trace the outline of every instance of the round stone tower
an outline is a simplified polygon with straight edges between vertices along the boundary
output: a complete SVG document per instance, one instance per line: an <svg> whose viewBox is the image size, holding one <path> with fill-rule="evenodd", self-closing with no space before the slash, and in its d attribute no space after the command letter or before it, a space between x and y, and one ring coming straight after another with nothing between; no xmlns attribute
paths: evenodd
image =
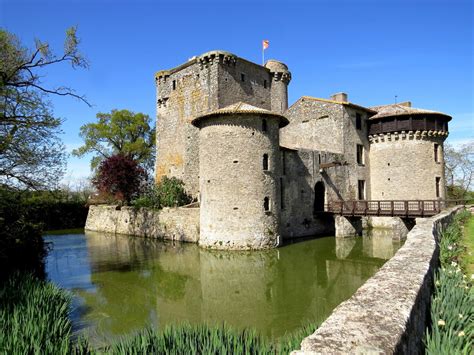
<svg viewBox="0 0 474 355"><path fill-rule="evenodd" d="M195 118L191 123L200 128L199 136L200 142L199 148L200 162L199 170L200 178L200 246L220 249L239 249L243 250L272 248L278 246L280 242L279 226L280 208L280 196L279 177L281 173L279 143L279 128L289 123L286 118L278 114L240 102Z"/></svg>
<svg viewBox="0 0 474 355"><path fill-rule="evenodd" d="M452 117L442 113L421 109L412 108L410 102L405 103L372 108L379 113L369 118L370 163L371 185L371 200L436 200L445 198L444 160L443 143L448 134L448 123Z"/></svg>
<svg viewBox="0 0 474 355"><path fill-rule="evenodd" d="M280 113L284 113L288 108L288 85L291 80L291 74L287 66L283 63L279 61L273 60L269 60L265 63L265 67L269 69L272 77L271 88L271 110Z"/></svg>

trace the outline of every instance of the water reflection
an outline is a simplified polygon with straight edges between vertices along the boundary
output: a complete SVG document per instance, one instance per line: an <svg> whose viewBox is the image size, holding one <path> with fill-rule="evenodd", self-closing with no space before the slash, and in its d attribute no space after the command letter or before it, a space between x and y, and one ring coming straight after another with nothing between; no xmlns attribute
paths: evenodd
<svg viewBox="0 0 474 355"><path fill-rule="evenodd" d="M75 324L80 328L87 326L85 330L97 342L131 332L149 325L159 326L183 321L217 323L225 321L236 327L252 326L267 337L278 337L297 328L307 321L323 321L339 303L350 297L363 282L375 273L378 269L399 247L388 238L390 242L372 238L336 239L332 237L317 239L289 245L275 250L252 252L232 252L203 250L192 244L168 243L146 239L88 232L80 235L46 236L46 240L52 243L52 249L47 259L47 271L49 278L61 285L72 290L76 296L76 311L73 315Z"/></svg>

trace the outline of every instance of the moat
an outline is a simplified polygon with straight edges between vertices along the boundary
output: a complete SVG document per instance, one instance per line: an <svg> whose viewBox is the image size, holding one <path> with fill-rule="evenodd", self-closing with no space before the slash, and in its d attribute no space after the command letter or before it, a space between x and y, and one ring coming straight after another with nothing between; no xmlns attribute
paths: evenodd
<svg viewBox="0 0 474 355"><path fill-rule="evenodd" d="M339 239L327 237L303 241L267 251L241 252L203 250L194 244L167 242L134 237L108 235L93 232L74 234L48 235L44 237L51 247L46 262L47 277L60 286L72 291L74 298L72 316L75 330L82 332L97 344L151 325L156 327L179 322L202 323L227 323L235 327L252 327L267 337L276 338L294 330L309 321L324 321L338 304L347 299L391 257L401 245L386 236Z"/></svg>

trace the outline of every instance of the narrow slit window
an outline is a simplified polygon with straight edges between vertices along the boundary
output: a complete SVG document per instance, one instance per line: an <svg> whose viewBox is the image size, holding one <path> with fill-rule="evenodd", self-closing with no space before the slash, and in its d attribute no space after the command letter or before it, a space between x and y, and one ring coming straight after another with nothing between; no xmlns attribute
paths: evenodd
<svg viewBox="0 0 474 355"><path fill-rule="evenodd" d="M284 187L284 183L283 178L280 178L280 196L281 210L284 210L285 208L285 200Z"/></svg>
<svg viewBox="0 0 474 355"><path fill-rule="evenodd" d="M439 198L440 196L440 182L441 178L440 177L436 177L435 181L436 185L436 197Z"/></svg>
<svg viewBox="0 0 474 355"><path fill-rule="evenodd" d="M364 149L363 145L361 145L357 144L357 163L360 165L364 165Z"/></svg>
<svg viewBox="0 0 474 355"><path fill-rule="evenodd" d="M263 169L264 171L268 171L269 169L269 165L268 154L264 154L263 157Z"/></svg>
<svg viewBox="0 0 474 355"><path fill-rule="evenodd" d="M365 180L358 180L358 199L361 200L365 200Z"/></svg>
<svg viewBox="0 0 474 355"><path fill-rule="evenodd" d="M270 201L269 197L265 197L264 200L264 211L266 212L270 211Z"/></svg>
<svg viewBox="0 0 474 355"><path fill-rule="evenodd" d="M362 122L361 115L360 113L356 113L356 129L361 130L362 126Z"/></svg>
<svg viewBox="0 0 474 355"><path fill-rule="evenodd" d="M282 175L286 175L286 164L285 151L283 151L282 154Z"/></svg>
<svg viewBox="0 0 474 355"><path fill-rule="evenodd" d="M264 88L267 88L267 80L264 80L263 84Z"/></svg>
<svg viewBox="0 0 474 355"><path fill-rule="evenodd" d="M245 74L243 73L241 73L241 82L245 82Z"/></svg>
<svg viewBox="0 0 474 355"><path fill-rule="evenodd" d="M264 119L262 121L262 131L265 132L267 131L267 121L268 120Z"/></svg>
<svg viewBox="0 0 474 355"><path fill-rule="evenodd" d="M437 163L439 163L439 146L438 144L434 144L434 161Z"/></svg>
<svg viewBox="0 0 474 355"><path fill-rule="evenodd" d="M173 90L176 90L176 80L173 80L172 85Z"/></svg>

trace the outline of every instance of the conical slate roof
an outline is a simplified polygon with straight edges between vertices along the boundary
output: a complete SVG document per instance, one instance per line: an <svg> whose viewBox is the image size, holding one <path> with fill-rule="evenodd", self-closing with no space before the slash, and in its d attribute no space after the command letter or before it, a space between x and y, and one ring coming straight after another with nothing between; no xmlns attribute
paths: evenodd
<svg viewBox="0 0 474 355"><path fill-rule="evenodd" d="M195 117L191 122L194 126L199 126L199 122L206 118L215 116L232 115L254 114L261 115L272 116L276 117L280 119L280 128L285 126L290 123L287 118L280 114L242 102L238 102L220 109L206 113L200 116Z"/></svg>
<svg viewBox="0 0 474 355"><path fill-rule="evenodd" d="M371 107L371 109L377 111L377 114L370 117L370 121L371 120L382 118L395 116L410 115L438 115L445 116L449 121L452 117L440 112L430 110L415 108L410 107L405 104L390 104L392 105L387 105Z"/></svg>

